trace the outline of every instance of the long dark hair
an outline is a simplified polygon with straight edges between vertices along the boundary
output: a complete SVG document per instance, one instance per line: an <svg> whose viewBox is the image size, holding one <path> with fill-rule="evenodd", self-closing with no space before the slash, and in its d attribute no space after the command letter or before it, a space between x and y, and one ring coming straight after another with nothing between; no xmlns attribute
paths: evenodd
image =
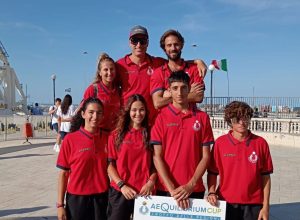
<svg viewBox="0 0 300 220"><path fill-rule="evenodd" d="M143 96L138 94L133 94L135 95L130 96L127 102L125 107L122 112L119 118L116 128L117 138L116 136L115 146L119 151L120 147L120 146L127 132L129 131L130 127L131 118L130 116L130 112L132 104L137 101L141 101L145 107L146 112L144 120L143 120L141 125L143 129L142 134L143 132L143 142L145 146L148 151L150 149L150 145L149 143L150 137L148 120L148 116L149 114L146 102Z"/></svg>
<svg viewBox="0 0 300 220"><path fill-rule="evenodd" d="M65 96L61 104L61 109L63 114L67 114L68 110L70 105L72 105L72 96L68 94L66 95Z"/></svg>
<svg viewBox="0 0 300 220"><path fill-rule="evenodd" d="M71 124L70 132L74 132L78 130L82 125L84 128L85 124L85 120L82 117L82 112L85 112L87 108L88 105L92 103L95 103L100 105L102 110L103 110L103 105L101 101L97 98L91 97L87 99L83 102L83 103L80 108L72 119Z"/></svg>

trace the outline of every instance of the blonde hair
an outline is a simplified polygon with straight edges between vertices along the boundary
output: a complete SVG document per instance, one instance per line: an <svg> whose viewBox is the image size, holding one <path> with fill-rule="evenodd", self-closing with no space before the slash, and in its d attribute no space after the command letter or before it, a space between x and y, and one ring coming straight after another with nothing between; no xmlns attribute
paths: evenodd
<svg viewBox="0 0 300 220"><path fill-rule="evenodd" d="M102 79L99 73L100 73L101 69L101 66L102 62L107 61L109 61L115 64L115 61L106 53L101 53L98 58L97 67L97 68L95 76L93 83L97 83L101 81Z"/></svg>

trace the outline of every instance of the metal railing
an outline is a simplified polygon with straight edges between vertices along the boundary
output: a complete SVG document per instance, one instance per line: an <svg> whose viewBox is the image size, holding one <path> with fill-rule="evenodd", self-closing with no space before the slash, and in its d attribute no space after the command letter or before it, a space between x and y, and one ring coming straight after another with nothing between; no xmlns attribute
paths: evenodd
<svg viewBox="0 0 300 220"><path fill-rule="evenodd" d="M250 124L250 130L255 131L263 132L278 133L295 135L299 135L300 133L300 119L281 119L259 118L252 118ZM229 127L222 117L211 117L211 124L213 129L229 130Z"/></svg>
<svg viewBox="0 0 300 220"><path fill-rule="evenodd" d="M13 140L23 139L25 138L24 131L24 126L27 121L27 116L23 116L13 115L11 116L0 116L0 141ZM50 126L51 120L50 116L42 115L44 116L29 116L29 122L31 123L33 131L33 137L55 137L56 133L56 132L50 129Z"/></svg>
<svg viewBox="0 0 300 220"><path fill-rule="evenodd" d="M300 97L215 97L211 98L209 97L205 97L202 103L198 104L198 108L210 114L210 116L222 116L225 106L229 103L233 101L242 101L247 103L255 110L254 117L263 118L300 118Z"/></svg>
<svg viewBox="0 0 300 220"><path fill-rule="evenodd" d="M253 131L269 132L296 135L300 135L300 119L288 119L266 118L252 118L250 125L250 129ZM0 116L0 141L12 140L25 139L24 134L24 125L26 121L27 116ZM33 131L33 138L40 137L38 138L47 137L56 137L56 132L50 129L50 116L29 116L29 121L32 125ZM211 124L213 129L217 129L228 130L229 127L222 117L217 117L213 116L215 117L211 117Z"/></svg>
<svg viewBox="0 0 300 220"><path fill-rule="evenodd" d="M294 134L299 134L300 124L300 97L213 97L212 106L210 105L211 97L205 97L202 103L197 105L199 108L209 113L212 121L212 127L215 129L229 129L223 118L223 112L226 105L232 101L242 101L248 103L252 108L256 110L254 117L251 122L250 130L257 131L270 132ZM20 139L24 138L23 131L27 116L21 116L15 115L5 116L0 116L0 141ZM56 132L51 130L50 127L51 120L49 115L35 116L29 116L29 122L32 124L34 137L55 137ZM49 107L45 107L46 111Z"/></svg>

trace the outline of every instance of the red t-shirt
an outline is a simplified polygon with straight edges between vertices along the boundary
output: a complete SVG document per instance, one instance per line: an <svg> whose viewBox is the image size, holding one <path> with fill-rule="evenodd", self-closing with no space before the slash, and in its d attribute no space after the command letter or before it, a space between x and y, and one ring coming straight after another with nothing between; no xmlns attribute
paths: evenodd
<svg viewBox="0 0 300 220"><path fill-rule="evenodd" d="M125 135L119 150L116 149L115 144L117 134L114 130L109 137L108 144L108 161L116 161L116 168L118 173L120 177L127 185L131 187L139 193L143 185L145 185L150 176L150 171L152 160L152 155L150 151L146 149L143 140L142 132L144 129L137 130L132 127ZM111 186L120 192L120 190L114 181L111 181Z"/></svg>
<svg viewBox="0 0 300 220"><path fill-rule="evenodd" d="M100 124L100 127L106 130L110 131L114 130L120 111L120 98L118 90L116 89L111 90L101 82L97 83L97 88L98 92L97 94L97 98L99 98L103 104L104 108L104 111L103 118ZM84 95L84 100L85 100L91 97L94 97L95 90L94 89L94 85L92 84L85 90Z"/></svg>
<svg viewBox="0 0 300 220"><path fill-rule="evenodd" d="M134 94L138 94L142 95L145 99L150 113L149 122L153 122L156 115L156 111L154 107L150 93L150 78L153 73L155 69L162 65L166 61L161 58L153 57L147 54L146 60L140 65L135 64L130 58L130 54L129 54L117 61L117 68L119 76L120 83L122 88L122 98L121 96L122 105L125 105L129 97Z"/></svg>
<svg viewBox="0 0 300 220"><path fill-rule="evenodd" d="M212 174L220 175L218 191L220 198L230 203L245 204L263 204L263 196L262 175L267 175L273 172L273 166L268 144L262 137L250 133L248 137L244 141L240 142L232 136L232 130L227 135L223 135L217 139L213 148L210 166L209 165L208 172Z"/></svg>
<svg viewBox="0 0 300 220"><path fill-rule="evenodd" d="M151 95L155 93L157 91L163 91L169 88L168 78L169 78L172 72L169 67L167 62L164 65L159 68L156 69L151 77L150 84L150 91ZM184 62L180 69L181 70L183 70L189 75L190 79L190 85L194 84L192 83L197 83L204 84L203 78L199 76L199 72L196 64Z"/></svg>
<svg viewBox="0 0 300 220"><path fill-rule="evenodd" d="M96 134L92 134L87 131L83 128L80 128L78 131L70 133L66 136L62 144L58 157L56 166L61 169L70 171L69 182L68 180L67 190L69 193L77 195L88 195L100 193L104 192L108 190L107 161L107 134L98 133Z"/></svg>
<svg viewBox="0 0 300 220"><path fill-rule="evenodd" d="M151 131L151 144L156 145L161 145L163 152L163 159L165 162L170 175L176 187L187 184L194 174L197 167L202 158L202 147L210 147L214 140L209 117L206 113L199 110L191 106L189 110L185 115L179 110L175 108L172 104L170 104L162 109L158 115L154 125ZM205 191L202 179L197 182L194 192L201 192ZM161 178L159 178L158 185L158 190L167 191Z"/></svg>

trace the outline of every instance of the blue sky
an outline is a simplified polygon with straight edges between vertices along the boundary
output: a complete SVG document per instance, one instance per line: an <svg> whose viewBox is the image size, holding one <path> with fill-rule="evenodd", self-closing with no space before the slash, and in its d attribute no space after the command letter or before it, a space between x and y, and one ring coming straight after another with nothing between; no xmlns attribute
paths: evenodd
<svg viewBox="0 0 300 220"><path fill-rule="evenodd" d="M166 57L159 46L159 38L168 28L177 29L184 36L186 44L182 52L185 59L201 58L208 64L214 59L227 58L228 64L230 87L230 96L299 96L298 90L300 81L299 66L300 50L299 35L300 25L300 2L296 0L275 1L269 0L179 0L139 1L135 0L123 1L115 0L105 1L93 0L89 1L53 0L49 1L31 0L21 1L17 0L1 1L0 26L0 39L8 52L10 65L14 68L21 83L28 86L29 102L52 103L53 97L51 76L54 72L57 76L56 85L56 95L62 98L65 94L65 88L71 88L75 104L80 101L84 90L90 83L94 76L98 54L104 51L108 53L116 60L130 52L128 44L128 35L131 27L138 24L147 27L150 35L150 43L148 51L151 55ZM226 73L219 71L214 73L214 96L227 96L227 82ZM207 87L206 97L210 95L210 72L205 79Z"/></svg>

